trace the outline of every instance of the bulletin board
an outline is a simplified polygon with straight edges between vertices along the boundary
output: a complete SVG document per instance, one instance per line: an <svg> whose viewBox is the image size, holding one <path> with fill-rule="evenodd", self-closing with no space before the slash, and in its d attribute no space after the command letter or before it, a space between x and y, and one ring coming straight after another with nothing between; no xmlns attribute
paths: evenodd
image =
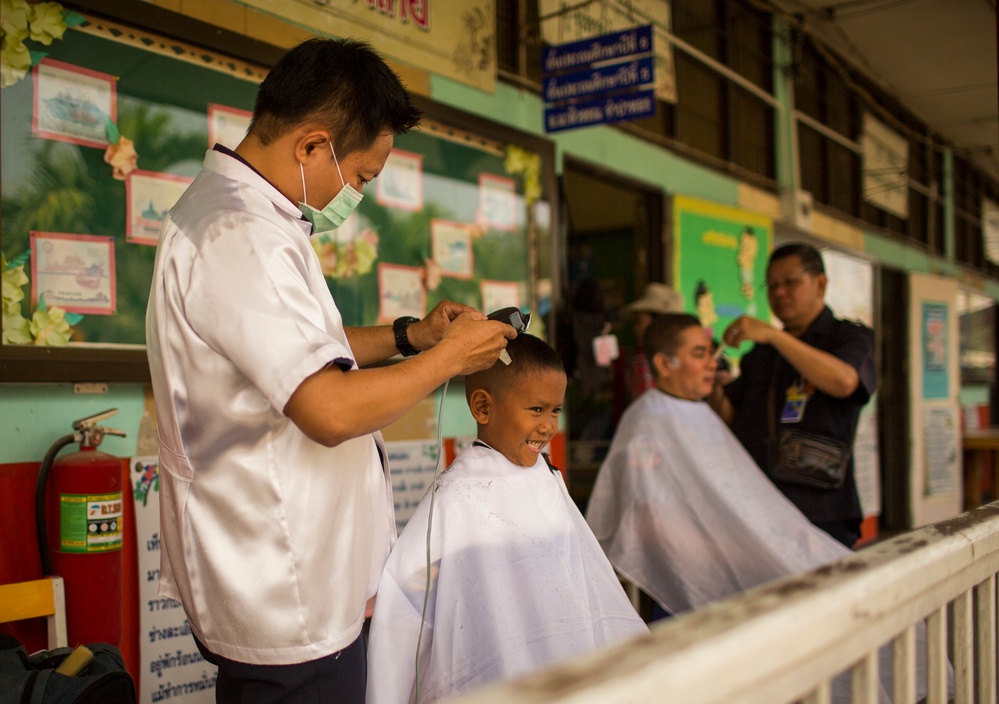
<svg viewBox="0 0 999 704"><path fill-rule="evenodd" d="M0 381L143 381L148 379L144 346L144 321L160 222L199 170L208 146L217 141L234 148L246 131L257 88L267 70L131 27L87 17L44 50L47 55L23 79L2 89L2 189L0 247L4 257L4 336L0 351ZM366 186L360 208L339 230L312 240L346 326L386 323L401 315L421 315L445 298L489 310L510 305L528 308L531 302L532 204L552 189L554 152L550 143L420 100L427 117L421 129L400 136L381 176ZM40 322L15 336L8 321Z"/></svg>
<svg viewBox="0 0 999 704"><path fill-rule="evenodd" d="M772 219L766 216L688 197L676 196L673 200L674 253L674 285L684 296L686 310L697 316L715 339L719 339L729 324L741 315L749 315L769 322L770 313L764 288L767 259L771 250L773 226ZM733 362L753 346L744 342L738 351L729 349L725 355Z"/></svg>

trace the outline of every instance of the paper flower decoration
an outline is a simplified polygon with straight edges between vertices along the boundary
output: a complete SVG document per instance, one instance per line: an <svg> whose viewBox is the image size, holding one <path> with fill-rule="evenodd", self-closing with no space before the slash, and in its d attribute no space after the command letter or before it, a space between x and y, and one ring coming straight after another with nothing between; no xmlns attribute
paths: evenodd
<svg viewBox="0 0 999 704"><path fill-rule="evenodd" d="M434 290L441 284L441 267L434 259L426 258L423 274L423 279L424 287L428 290Z"/></svg>
<svg viewBox="0 0 999 704"><path fill-rule="evenodd" d="M32 64L31 54L27 47L22 41L14 39L12 35L6 34L0 42L0 87L6 87L15 83L26 75Z"/></svg>
<svg viewBox="0 0 999 704"><path fill-rule="evenodd" d="M5 259L0 256L0 266L2 266L2 328L3 344L28 344L32 341L29 328L29 321L21 314L21 302L24 297L22 288L29 281L23 270L23 265L8 265Z"/></svg>
<svg viewBox="0 0 999 704"><path fill-rule="evenodd" d="M128 174L135 170L137 163L138 155L134 147L134 142L122 135L116 143L110 144L106 149L104 156L104 161L112 166L112 177L117 180L125 180Z"/></svg>
<svg viewBox="0 0 999 704"><path fill-rule="evenodd" d="M66 319L66 314L64 310L58 307L45 308L43 300L34 312L30 325L30 331L35 345L44 346L57 346L62 347L67 345L73 331Z"/></svg>
<svg viewBox="0 0 999 704"><path fill-rule="evenodd" d="M54 39L61 39L67 27L62 6L55 2L44 2L32 6L28 17L29 23L30 38L46 46L50 45Z"/></svg>
<svg viewBox="0 0 999 704"><path fill-rule="evenodd" d="M331 278L345 278L362 275L371 271L378 256L378 234L370 228L366 228L355 240L342 243L335 241L336 235L323 235L312 238L312 245L318 256L324 276Z"/></svg>
<svg viewBox="0 0 999 704"><path fill-rule="evenodd" d="M0 268L2 268L2 300L3 304L2 331L3 343L20 345L33 344L43 346L66 346L73 333L71 325L82 319L82 315L67 313L57 306L47 307L43 298L29 320L23 317L21 308L24 297L23 287L30 282L24 271L24 266L28 259L28 254L23 254L9 263L0 255Z"/></svg>
<svg viewBox="0 0 999 704"><path fill-rule="evenodd" d="M57 2L45 2L29 5L26 0L0 0L0 88L12 85L24 77L31 67L47 55L43 52L33 51L23 42L30 40L47 46L57 39L62 39L65 29L83 24L86 20L82 15L66 10Z"/></svg>
<svg viewBox="0 0 999 704"><path fill-rule="evenodd" d="M541 197L542 192L540 180L541 158L539 154L515 145L507 145L506 150L506 156L504 162L504 170L508 174L521 176L524 188L524 198L527 205L531 205Z"/></svg>

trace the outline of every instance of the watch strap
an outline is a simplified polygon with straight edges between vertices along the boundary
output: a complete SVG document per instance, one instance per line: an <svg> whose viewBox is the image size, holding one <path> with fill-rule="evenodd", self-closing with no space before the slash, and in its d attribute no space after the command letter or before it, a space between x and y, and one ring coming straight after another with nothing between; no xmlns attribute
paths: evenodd
<svg viewBox="0 0 999 704"><path fill-rule="evenodd" d="M408 327L412 324L419 321L418 317L404 316L396 319L393 323L393 330L396 346L400 353L405 357L414 356L420 352L410 343L408 336Z"/></svg>

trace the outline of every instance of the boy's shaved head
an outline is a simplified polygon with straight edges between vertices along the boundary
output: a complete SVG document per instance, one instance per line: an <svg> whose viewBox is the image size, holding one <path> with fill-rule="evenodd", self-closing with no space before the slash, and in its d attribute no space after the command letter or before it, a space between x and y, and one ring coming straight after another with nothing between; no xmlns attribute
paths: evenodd
<svg viewBox="0 0 999 704"><path fill-rule="evenodd" d="M473 391L483 389L494 395L500 393L510 386L512 380L529 372L554 371L565 374L564 364L557 352L544 341L527 333L521 333L515 338L508 341L507 351L511 359L509 366L498 360L491 368L465 376L466 399L470 398Z"/></svg>

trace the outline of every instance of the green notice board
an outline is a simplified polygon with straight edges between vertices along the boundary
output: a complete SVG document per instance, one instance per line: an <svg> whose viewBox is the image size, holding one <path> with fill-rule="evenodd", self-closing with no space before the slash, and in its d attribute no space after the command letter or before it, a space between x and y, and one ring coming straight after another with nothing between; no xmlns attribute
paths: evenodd
<svg viewBox="0 0 999 704"><path fill-rule="evenodd" d="M263 70L140 32L91 21L44 48L48 57L25 78L2 90L2 251L6 261L22 264L28 283L21 282L20 314L29 321L40 303L64 307L73 328L68 346L130 347L144 345L144 320L159 221L199 169L211 140L236 146L246 127ZM537 183L537 169L523 168L524 159L510 161L510 149L531 161L532 152L430 121L420 130L400 137L382 175L366 187L360 208L339 231L312 240L347 326L389 321L399 314L420 315L445 297L481 308L528 305L528 209L523 190ZM114 166L104 161L109 139L103 117L111 117L122 137L135 143L135 169L115 179ZM7 337L3 346L38 344L36 340L16 344ZM18 284L5 275L5 305L9 286Z"/></svg>
<svg viewBox="0 0 999 704"><path fill-rule="evenodd" d="M691 198L677 196L673 200L673 209L675 285L684 295L687 310L696 315L718 340L729 324L743 314L769 321L770 315L765 289L766 266L772 243L772 219L766 216ZM742 352L751 348L751 343L743 343Z"/></svg>

